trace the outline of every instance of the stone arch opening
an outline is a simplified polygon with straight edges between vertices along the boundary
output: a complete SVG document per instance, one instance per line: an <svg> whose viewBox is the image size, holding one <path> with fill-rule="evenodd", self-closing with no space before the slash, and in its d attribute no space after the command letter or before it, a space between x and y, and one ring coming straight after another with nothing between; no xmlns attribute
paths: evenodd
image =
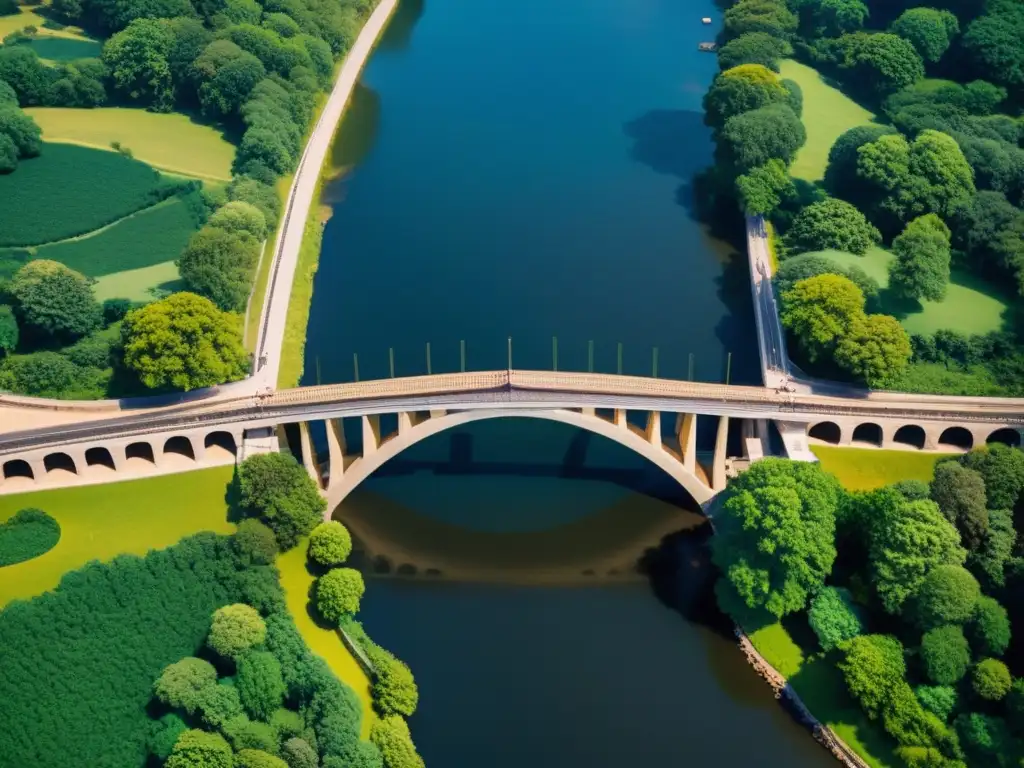
<svg viewBox="0 0 1024 768"><path fill-rule="evenodd" d="M171 454L180 456L195 461L195 455L192 443L187 437L181 436L175 436L168 439L164 444L163 451L165 455Z"/></svg>
<svg viewBox="0 0 1024 768"><path fill-rule="evenodd" d="M1021 447L1021 436L1018 430L1011 428L1003 428L993 431L986 439L986 443L1001 443L1013 447Z"/></svg>
<svg viewBox="0 0 1024 768"><path fill-rule="evenodd" d="M8 461L3 463L3 478L8 479L21 477L22 478L35 479L34 474L30 465L27 461L17 459Z"/></svg>
<svg viewBox="0 0 1024 768"><path fill-rule="evenodd" d="M128 445L125 450L126 459L130 460L134 459L138 459L149 462L151 464L155 464L155 458L153 449L151 444L147 442L136 442Z"/></svg>
<svg viewBox="0 0 1024 768"><path fill-rule="evenodd" d="M383 555L378 555L373 560L372 565L373 573L383 575L389 574L392 572L393 568L391 561L389 558Z"/></svg>
<svg viewBox="0 0 1024 768"><path fill-rule="evenodd" d="M881 447L883 442L883 432L880 425L873 423L858 424L854 430L852 440L855 443L865 443Z"/></svg>
<svg viewBox="0 0 1024 768"><path fill-rule="evenodd" d="M233 455L237 455L237 445L234 437L231 433L224 431L216 431L205 436L204 441L204 445L206 449L215 448L219 448Z"/></svg>
<svg viewBox="0 0 1024 768"><path fill-rule="evenodd" d="M841 436L841 429L838 424L829 421L814 424L809 431L809 437L824 442L836 445L840 444Z"/></svg>
<svg viewBox="0 0 1024 768"><path fill-rule="evenodd" d="M86 450L85 456L86 466L101 466L106 467L111 470L115 470L116 468L112 455L108 449L103 447L94 447Z"/></svg>
<svg viewBox="0 0 1024 768"><path fill-rule="evenodd" d="M960 449L968 452L973 446L973 436L970 431L962 427L949 427L942 432L938 441L939 448L945 448Z"/></svg>
<svg viewBox="0 0 1024 768"><path fill-rule="evenodd" d="M68 454L61 452L46 455L43 462L47 473L55 471L64 471L73 474L77 474L77 468L73 459Z"/></svg>
<svg viewBox="0 0 1024 768"><path fill-rule="evenodd" d="M904 425L897 430L893 438L893 442L901 445L913 447L919 449L923 449L925 444L926 436L924 429L917 425Z"/></svg>

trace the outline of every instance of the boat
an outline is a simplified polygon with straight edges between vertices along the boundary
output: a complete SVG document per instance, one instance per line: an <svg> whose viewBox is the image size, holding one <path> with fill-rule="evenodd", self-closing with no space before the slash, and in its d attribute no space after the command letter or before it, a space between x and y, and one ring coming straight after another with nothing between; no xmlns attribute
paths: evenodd
<svg viewBox="0 0 1024 768"><path fill-rule="evenodd" d="M705 52L712 52L716 51L717 47L717 43L713 42L701 42L698 47L700 51Z"/></svg>

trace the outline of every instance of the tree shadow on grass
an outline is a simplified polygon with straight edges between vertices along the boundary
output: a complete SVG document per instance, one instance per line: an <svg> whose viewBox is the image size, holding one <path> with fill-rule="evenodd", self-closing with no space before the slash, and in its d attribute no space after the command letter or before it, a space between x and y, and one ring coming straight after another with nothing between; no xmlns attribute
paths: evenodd
<svg viewBox="0 0 1024 768"><path fill-rule="evenodd" d="M246 517L246 514L241 501L241 494L238 468L237 463L233 469L232 478L225 487L224 500L227 510L227 521L232 523L237 524Z"/></svg>

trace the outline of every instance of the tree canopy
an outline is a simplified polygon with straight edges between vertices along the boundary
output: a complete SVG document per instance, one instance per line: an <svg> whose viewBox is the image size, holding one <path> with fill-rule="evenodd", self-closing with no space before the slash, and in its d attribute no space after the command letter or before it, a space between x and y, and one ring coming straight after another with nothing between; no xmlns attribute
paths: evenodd
<svg viewBox="0 0 1024 768"><path fill-rule="evenodd" d="M942 301L945 297L950 275L951 242L951 231L936 214L932 213L911 220L903 231L893 242L892 249L896 257L889 267L889 284L896 292L907 298L921 300Z"/></svg>
<svg viewBox="0 0 1024 768"><path fill-rule="evenodd" d="M892 24L891 31L910 42L924 60L933 63L939 61L949 47L952 41L959 33L959 23L957 17L947 10L923 7L907 9Z"/></svg>
<svg viewBox="0 0 1024 768"><path fill-rule="evenodd" d="M274 532L280 547L285 550L295 546L299 538L311 532L321 520L326 503L311 478L291 454L269 453L250 456L239 465L238 475L241 504L248 512L261 518Z"/></svg>
<svg viewBox="0 0 1024 768"><path fill-rule="evenodd" d="M847 278L832 274L823 274L799 282L782 295L782 305L781 319L783 326L793 333L811 360L830 354L838 341L844 336L854 321L862 316L865 301L863 294L857 286Z"/></svg>
<svg viewBox="0 0 1024 768"><path fill-rule="evenodd" d="M911 359L912 351L909 335L899 322L892 315L872 314L855 317L836 345L835 360L839 365L872 388L883 387L893 382L903 373Z"/></svg>
<svg viewBox="0 0 1024 768"><path fill-rule="evenodd" d="M784 103L787 99L787 93L777 74L762 64L742 64L727 70L716 76L704 98L705 123L720 129L730 117L776 103Z"/></svg>
<svg viewBox="0 0 1024 768"><path fill-rule="evenodd" d="M234 659L250 648L263 642L266 635L266 626L258 611L246 604L240 603L223 607L214 612L207 643L211 649L225 658Z"/></svg>
<svg viewBox="0 0 1024 768"><path fill-rule="evenodd" d="M974 614L981 595L979 584L972 574L960 565L950 564L940 564L928 572L922 580L915 594L916 608L916 619L923 630L948 624L965 624Z"/></svg>
<svg viewBox="0 0 1024 768"><path fill-rule="evenodd" d="M727 70L742 64L759 64L778 72L780 60L792 55L792 46L785 40L764 32L749 32L734 38L718 49L718 59L721 70Z"/></svg>
<svg viewBox="0 0 1024 768"><path fill-rule="evenodd" d="M774 103L736 115L726 120L721 132L722 144L733 166L741 173L763 165L773 159L782 161L788 166L799 149L806 141L806 131L800 119L786 103Z"/></svg>
<svg viewBox="0 0 1024 768"><path fill-rule="evenodd" d="M794 252L834 249L862 255L881 240L881 236L877 229L867 221L863 213L845 200L834 198L828 198L807 206L798 213L786 234L786 245Z"/></svg>
<svg viewBox="0 0 1024 768"><path fill-rule="evenodd" d="M7 290L15 300L15 307L21 327L49 338L67 341L84 336L99 326L102 320L101 308L94 298L89 280L81 274L57 262L43 259L36 259L21 267L8 284Z"/></svg>
<svg viewBox="0 0 1024 768"><path fill-rule="evenodd" d="M316 585L316 603L319 613L328 621L336 623L343 617L352 615L358 611L360 601L365 590L364 582L360 572L350 568L334 568L319 578Z"/></svg>
<svg viewBox="0 0 1024 768"><path fill-rule="evenodd" d="M963 678L969 668L971 660L970 647L961 627L954 625L945 625L927 631L922 637L920 653L926 674L931 681L940 685L953 685Z"/></svg>
<svg viewBox="0 0 1024 768"><path fill-rule="evenodd" d="M348 559L352 549L352 541L348 530L339 522L332 520L318 524L310 534L309 548L308 553L311 560L320 565L330 567L340 565Z"/></svg>

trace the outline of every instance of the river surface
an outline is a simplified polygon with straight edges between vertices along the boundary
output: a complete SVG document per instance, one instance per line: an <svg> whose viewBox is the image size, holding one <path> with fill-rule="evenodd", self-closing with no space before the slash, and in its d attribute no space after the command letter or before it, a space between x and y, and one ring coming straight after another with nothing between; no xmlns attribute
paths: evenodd
<svg viewBox="0 0 1024 768"><path fill-rule="evenodd" d="M715 57L696 52L699 41L711 39L721 12L708 0L404 0L363 75L333 148L335 179L324 191L330 213L311 310L303 383L353 380L356 354L361 379L387 376L393 359L396 375L420 373L431 371L459 370L461 341L468 369L505 368L510 348L515 368L549 368L556 360L560 369L587 370L591 340L595 370L616 371L636 373L687 377L754 382L758 374L746 264L726 243L712 239L694 219L692 177L713 160L710 137L702 122L701 97L716 69ZM421 690L420 709L409 721L421 753L432 768L521 768L661 766L833 765L832 760L783 712L728 638L665 607L635 568L636 560L669 532L699 524L693 505L642 460L619 446L559 424L499 419L440 435L413 447L366 482L336 513L366 540L398 550L388 566L416 566L417 579L372 578L359 614L372 636L412 665ZM442 577L424 576L423 562L434 563ZM346 425L350 446L358 446L358 430ZM707 448L713 421L699 441Z"/></svg>

